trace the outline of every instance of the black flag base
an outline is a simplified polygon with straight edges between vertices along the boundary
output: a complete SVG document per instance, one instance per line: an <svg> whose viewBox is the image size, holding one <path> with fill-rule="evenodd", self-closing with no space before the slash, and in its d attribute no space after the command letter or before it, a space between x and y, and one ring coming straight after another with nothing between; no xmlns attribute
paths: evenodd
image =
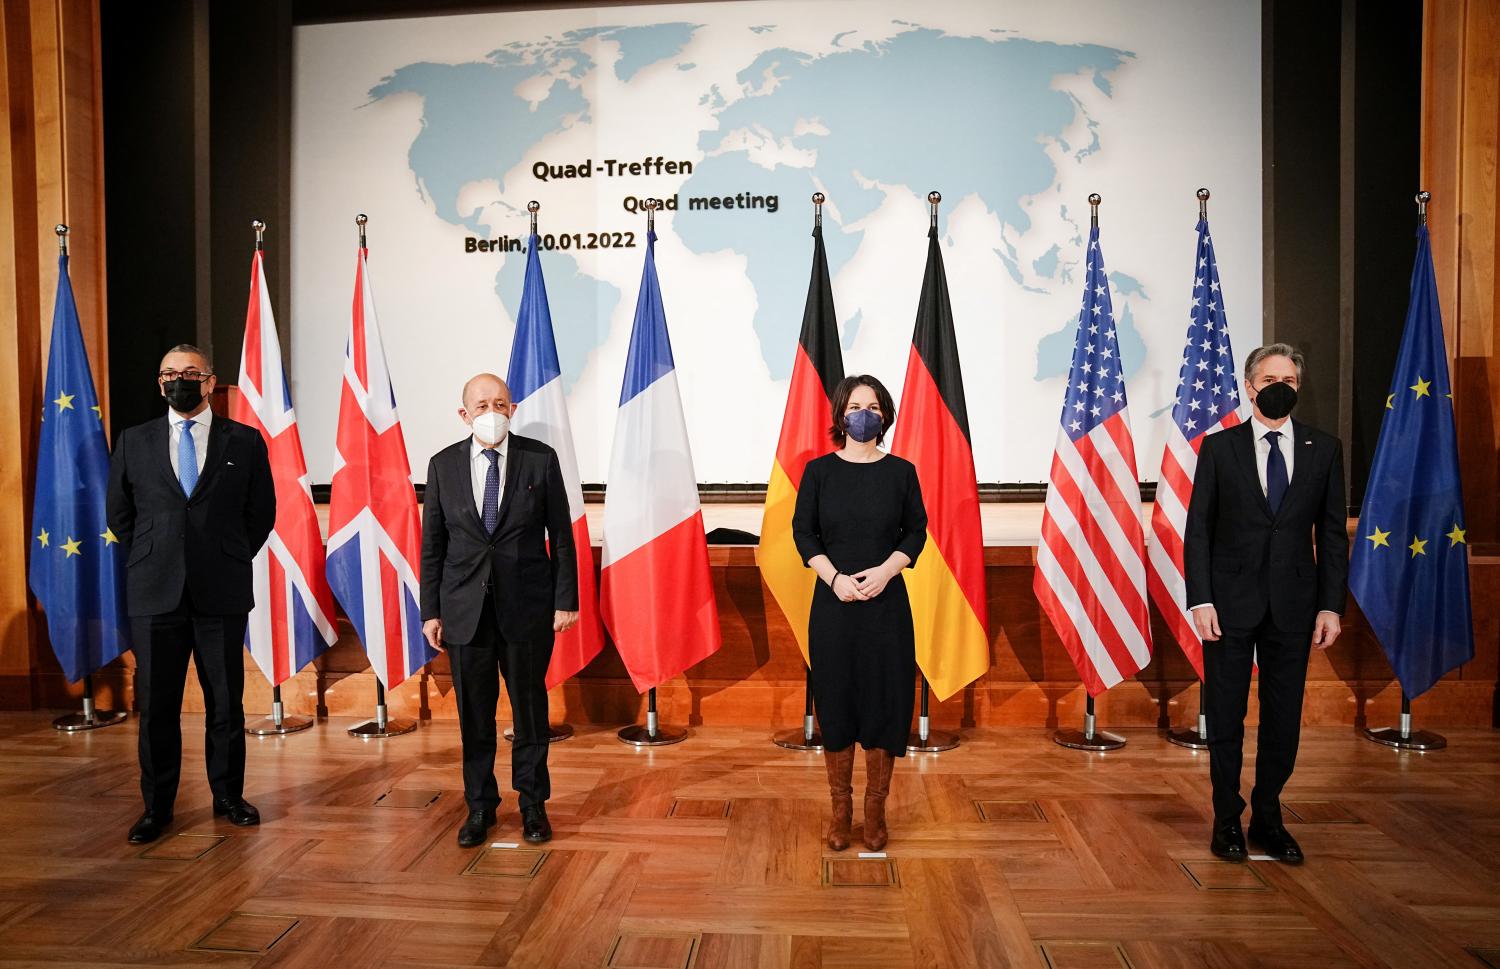
<svg viewBox="0 0 1500 969"><path fill-rule="evenodd" d="M924 674L921 679L922 688L917 730L909 734L906 750L910 752L937 753L955 748L960 744L960 737L957 732L945 730L932 730L930 726L929 705L929 684Z"/></svg>
<svg viewBox="0 0 1500 969"><path fill-rule="evenodd" d="M312 719L299 716L287 716L284 711L279 685L273 688L272 715L247 724L245 728L245 734L253 736L261 736L284 735L308 729L314 724Z"/></svg>
<svg viewBox="0 0 1500 969"><path fill-rule="evenodd" d="M402 735L414 732L417 728L416 720L408 718L389 719L383 684L377 679L377 698L375 719L347 729L350 735L364 739L380 739Z"/></svg>
<svg viewBox="0 0 1500 969"><path fill-rule="evenodd" d="M568 723L557 723L549 725L548 743L555 743L566 740L574 736L574 728ZM509 727L505 729L503 736L506 740L513 743L515 738L514 728Z"/></svg>
<svg viewBox="0 0 1500 969"><path fill-rule="evenodd" d="M109 710L101 711L96 709L93 697L93 688L91 674L84 677L84 689L81 712L69 714L56 718L52 724L55 729L64 732L77 732L95 729L119 723L127 719L127 712Z"/></svg>
<svg viewBox="0 0 1500 969"><path fill-rule="evenodd" d="M1060 729L1053 734L1054 742L1066 748L1102 752L1122 748L1127 742L1125 738L1115 734L1096 730L1096 719L1094 707L1094 700L1091 696L1087 699L1083 729Z"/></svg>
<svg viewBox="0 0 1500 969"><path fill-rule="evenodd" d="M1399 727L1373 729L1367 728L1363 731L1367 739L1380 744L1403 750L1427 751L1444 749L1447 745L1446 738L1441 735L1423 730L1413 730L1409 698L1403 692Z"/></svg>
<svg viewBox="0 0 1500 969"><path fill-rule="evenodd" d="M804 715L801 729L781 731L773 735L773 743L782 748L800 751L822 751L824 747L821 735L817 728L811 686L810 667L805 679Z"/></svg>
<svg viewBox="0 0 1500 969"><path fill-rule="evenodd" d="M777 746L787 749L801 751L816 751L821 752L824 748L822 737L815 725L814 716L805 716L803 726L798 729L782 731L774 734L772 740Z"/></svg>
<svg viewBox="0 0 1500 969"><path fill-rule="evenodd" d="M617 735L621 742L638 747L650 747L671 745L683 741L688 736L685 729L660 725L658 719L656 690L652 687L648 692L647 722L644 726L635 724L622 728Z"/></svg>
<svg viewBox="0 0 1500 969"><path fill-rule="evenodd" d="M1168 742L1178 746L1193 749L1208 749L1206 722L1206 716L1203 705L1202 688L1200 683L1199 711L1197 715L1195 727L1174 729L1168 731L1166 735Z"/></svg>
<svg viewBox="0 0 1500 969"><path fill-rule="evenodd" d="M1169 730L1166 735L1168 742L1178 746L1193 749L1207 749L1208 745L1206 734L1206 715L1200 711L1195 722L1195 726Z"/></svg>

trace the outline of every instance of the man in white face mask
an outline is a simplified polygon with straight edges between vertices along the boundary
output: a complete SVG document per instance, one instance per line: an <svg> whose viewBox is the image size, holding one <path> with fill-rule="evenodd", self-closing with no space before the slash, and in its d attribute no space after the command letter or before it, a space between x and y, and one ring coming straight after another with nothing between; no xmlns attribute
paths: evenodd
<svg viewBox="0 0 1500 969"><path fill-rule="evenodd" d="M499 682L503 674L513 716L512 785L519 798L523 836L534 843L549 840L552 834L544 806L551 792L546 763L549 729L545 678L556 633L570 628L578 619L577 577L569 506L558 458L551 448L541 442L509 433L510 393L504 382L491 373L469 379L458 414L470 428L471 436L440 451L430 460L423 506L421 609L426 639L435 649L448 651L462 738L464 787L469 813L457 836L461 848L482 845L501 801L495 776Z"/></svg>

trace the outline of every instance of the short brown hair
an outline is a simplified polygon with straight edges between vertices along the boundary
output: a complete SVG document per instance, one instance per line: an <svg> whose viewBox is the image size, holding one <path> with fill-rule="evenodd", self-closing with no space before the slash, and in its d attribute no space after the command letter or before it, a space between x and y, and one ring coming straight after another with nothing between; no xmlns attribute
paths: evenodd
<svg viewBox="0 0 1500 969"><path fill-rule="evenodd" d="M883 444L885 435L896 419L895 404L888 390L877 378L866 374L847 376L839 383L834 392L831 409L832 423L829 432L834 444L841 448L845 443L844 413L854 389L862 386L870 388L875 394L882 418L882 428L876 439L877 444Z"/></svg>

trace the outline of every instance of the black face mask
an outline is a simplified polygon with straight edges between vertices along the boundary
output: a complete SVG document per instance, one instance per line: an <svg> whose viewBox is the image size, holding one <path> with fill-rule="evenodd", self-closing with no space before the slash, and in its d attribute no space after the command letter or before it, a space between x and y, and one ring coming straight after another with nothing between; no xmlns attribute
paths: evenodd
<svg viewBox="0 0 1500 969"><path fill-rule="evenodd" d="M1291 413L1297 403L1297 390L1288 384L1283 382L1277 382L1268 385L1260 390L1255 401L1257 407L1266 418L1273 420L1280 420Z"/></svg>
<svg viewBox="0 0 1500 969"><path fill-rule="evenodd" d="M199 406L203 399L202 383L195 380L178 379L167 381L161 385L166 400L173 409L181 413L187 413Z"/></svg>

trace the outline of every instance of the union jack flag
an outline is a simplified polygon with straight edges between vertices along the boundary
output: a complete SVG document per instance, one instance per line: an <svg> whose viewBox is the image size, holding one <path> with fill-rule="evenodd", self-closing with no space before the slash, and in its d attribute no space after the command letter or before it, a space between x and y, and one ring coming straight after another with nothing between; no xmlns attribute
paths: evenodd
<svg viewBox="0 0 1500 969"><path fill-rule="evenodd" d="M1125 393L1124 374L1098 229L1094 223L1089 236L1084 293L1071 369L1050 474L1033 589L1072 659L1090 696L1095 696L1147 665L1151 651L1139 485Z"/></svg>
<svg viewBox="0 0 1500 969"><path fill-rule="evenodd" d="M245 645L272 686L278 686L337 641L332 595L326 579L324 548L316 516L301 440L282 361L281 349L264 273L262 252L258 244L252 259L249 300L239 379L230 397L230 418L258 429L268 448L277 501L276 527L253 561L255 604L248 621Z"/></svg>
<svg viewBox="0 0 1500 969"><path fill-rule="evenodd" d="M374 304L367 263L367 250L362 244L358 251L355 286L336 437L335 467L331 487L327 570L330 587L362 640L374 672L387 689L393 689L437 655L422 637L419 603L420 516Z"/></svg>
<svg viewBox="0 0 1500 969"><path fill-rule="evenodd" d="M1150 568L1148 586L1151 597L1187 657L1202 678L1202 646L1187 610L1184 570L1184 533L1199 449L1206 434L1237 425L1242 421L1234 360L1211 236L1206 218L1197 223L1198 236L1194 287L1179 387L1161 465L1151 523L1154 540L1149 549Z"/></svg>

